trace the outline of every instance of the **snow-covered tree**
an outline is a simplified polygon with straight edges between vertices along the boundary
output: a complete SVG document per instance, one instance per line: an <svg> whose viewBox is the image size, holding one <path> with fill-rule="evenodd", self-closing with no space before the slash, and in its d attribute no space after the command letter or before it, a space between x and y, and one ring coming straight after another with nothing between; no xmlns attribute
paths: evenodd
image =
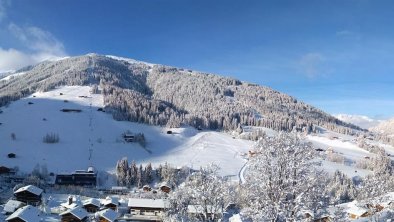
<svg viewBox="0 0 394 222"><path fill-rule="evenodd" d="M128 183L126 182L127 174L128 170L129 172L128 165L128 161L126 157L123 158L117 162L116 169L116 173L118 184L118 185L122 186L126 186Z"/></svg>
<svg viewBox="0 0 394 222"><path fill-rule="evenodd" d="M218 221L221 217L221 213L229 202L229 193L232 189L228 189L228 182L218 174L219 167L212 164L206 167L202 167L199 171L194 173L187 178L184 184L178 187L170 196L171 206L168 211L167 220L172 221ZM187 210L189 205L192 209L194 207L197 214L188 214Z"/></svg>
<svg viewBox="0 0 394 222"><path fill-rule="evenodd" d="M324 193L324 183L321 183L322 179L321 172L316 169L318 163L314 162L315 152L311 144L304 141L296 133L280 133L276 136L272 137L264 137L259 140L256 146L256 156L251 158L247 166L246 179L244 186L247 200L245 203L244 213L256 221L281 221L294 220L300 211L304 209L314 210L320 207L320 202Z"/></svg>

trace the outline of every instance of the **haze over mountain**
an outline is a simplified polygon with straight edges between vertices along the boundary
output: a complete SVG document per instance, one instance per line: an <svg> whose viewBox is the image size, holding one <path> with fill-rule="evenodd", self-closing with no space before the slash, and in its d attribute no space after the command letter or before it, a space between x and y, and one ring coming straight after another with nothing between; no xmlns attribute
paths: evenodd
<svg viewBox="0 0 394 222"><path fill-rule="evenodd" d="M370 130L374 132L380 133L386 135L390 137L394 137L394 118L391 119L386 121L381 122L380 124L376 126L371 128Z"/></svg>
<svg viewBox="0 0 394 222"><path fill-rule="evenodd" d="M47 61L24 69L12 77L0 82L0 106L29 95L37 91L46 91L62 85L92 85L96 93L103 93L106 111L112 113L115 119L132 121L156 125L165 125L176 127L184 124L209 129L234 130L241 130L241 125L261 126L277 130L289 131L293 130L313 132L319 126L341 133L353 133L361 128L344 122L320 110L292 97L267 87L240 81L236 79L179 68L162 65L158 65L112 56L105 56L93 54L68 58L57 61Z"/></svg>
<svg viewBox="0 0 394 222"><path fill-rule="evenodd" d="M336 114L338 115L333 115L337 118L342 121L356 125L362 127L360 128L368 129L372 127L374 127L380 124L384 120L373 119L367 116L359 115L341 114Z"/></svg>

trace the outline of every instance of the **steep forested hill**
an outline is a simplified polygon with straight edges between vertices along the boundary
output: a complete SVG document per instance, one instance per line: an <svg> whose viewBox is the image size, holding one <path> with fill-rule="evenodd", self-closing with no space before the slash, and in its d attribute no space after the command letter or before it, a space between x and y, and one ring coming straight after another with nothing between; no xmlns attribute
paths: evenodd
<svg viewBox="0 0 394 222"><path fill-rule="evenodd" d="M186 124L201 128L229 130L238 129L243 125L261 126L279 130L290 131L294 129L310 132L316 130L316 125L341 133L353 133L361 129L356 126L345 123L326 113L295 98L266 87L244 82L231 78L161 65L150 64L133 60L94 54L89 54L84 56L73 57L51 62L44 62L34 66L23 69L24 75L15 75L11 78L0 81L0 105L3 106L10 102L38 91L46 91L62 85L92 85L95 93L100 93L104 94L105 109L113 114L114 118L120 120L126 120L158 125L178 126L182 124Z"/></svg>

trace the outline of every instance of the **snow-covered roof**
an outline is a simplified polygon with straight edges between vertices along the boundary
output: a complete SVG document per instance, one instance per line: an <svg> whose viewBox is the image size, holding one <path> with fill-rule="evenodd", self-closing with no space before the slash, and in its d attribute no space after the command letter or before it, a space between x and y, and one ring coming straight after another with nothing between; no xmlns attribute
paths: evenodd
<svg viewBox="0 0 394 222"><path fill-rule="evenodd" d="M12 213L16 211L19 208L25 205L24 203L16 200L8 200L4 207L4 211L8 213Z"/></svg>
<svg viewBox="0 0 394 222"><path fill-rule="evenodd" d="M86 217L88 216L88 214L86 210L80 207L75 207L77 208L74 208L60 214L58 215L62 216L67 214L71 214L75 216L77 218L81 220Z"/></svg>
<svg viewBox="0 0 394 222"><path fill-rule="evenodd" d="M20 208L12 214L7 218L6 217L6 221L13 220L11 219L19 218L27 222L39 222L40 220L40 211L35 207L28 205L21 208Z"/></svg>
<svg viewBox="0 0 394 222"><path fill-rule="evenodd" d="M369 211L367 209L355 206L352 206L346 210L347 213L352 214L357 216L361 216Z"/></svg>
<svg viewBox="0 0 394 222"><path fill-rule="evenodd" d="M195 214L199 214L204 213L204 209L203 206L199 205L188 205L188 213ZM220 209L214 209L216 208L210 205L207 205L207 209L208 213L222 213L222 210Z"/></svg>
<svg viewBox="0 0 394 222"><path fill-rule="evenodd" d="M233 215L233 216L229 218L229 222L242 222L242 218L241 218L240 214L237 214Z"/></svg>
<svg viewBox="0 0 394 222"><path fill-rule="evenodd" d="M37 187L32 185L27 185L29 186L25 186L20 188L16 191L15 192L15 193L19 193L22 192L27 191L34 194L38 196L42 194L43 190Z"/></svg>
<svg viewBox="0 0 394 222"><path fill-rule="evenodd" d="M110 209L106 209L104 210L99 212L100 217L102 217L111 222L113 222L117 219L119 215L114 210Z"/></svg>
<svg viewBox="0 0 394 222"><path fill-rule="evenodd" d="M104 206L110 204L118 205L119 203L119 202L118 198L114 197L112 197L108 196L107 198L106 196L106 199L102 201L102 203Z"/></svg>
<svg viewBox="0 0 394 222"><path fill-rule="evenodd" d="M166 199L144 199L134 198L130 198L128 202L128 207L132 207L151 208L159 208L163 209L169 206L169 201Z"/></svg>
<svg viewBox="0 0 394 222"><path fill-rule="evenodd" d="M67 202L59 204L63 207L67 208L68 209L72 209L77 207L78 205L78 204L74 202L70 204Z"/></svg>
<svg viewBox="0 0 394 222"><path fill-rule="evenodd" d="M95 206L100 207L100 200L94 198L90 198L88 199L84 201L83 200L83 205L85 206L90 204Z"/></svg>

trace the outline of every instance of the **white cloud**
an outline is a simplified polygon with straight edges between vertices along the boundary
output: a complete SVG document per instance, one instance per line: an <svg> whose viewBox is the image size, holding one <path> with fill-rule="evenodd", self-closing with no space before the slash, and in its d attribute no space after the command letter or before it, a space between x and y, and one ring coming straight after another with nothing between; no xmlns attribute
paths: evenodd
<svg viewBox="0 0 394 222"><path fill-rule="evenodd" d="M18 50L13 48L5 49L0 47L0 71L5 71L14 70L46 60L55 60L60 58L66 56L64 45L54 36L49 32L34 26L25 27L21 27L13 23L8 25L8 29L13 36L17 39L24 49Z"/></svg>
<svg viewBox="0 0 394 222"><path fill-rule="evenodd" d="M322 75L326 72L323 69L323 64L325 60L325 58L322 54L318 53L308 53L304 55L303 55L299 61L299 65L302 73L306 75L306 76L310 78L314 78L318 76Z"/></svg>
<svg viewBox="0 0 394 222"><path fill-rule="evenodd" d="M35 61L33 57L17 50L13 49L7 49L7 50L0 48L0 72L2 72L14 70L17 68L25 66L29 64L33 64Z"/></svg>

